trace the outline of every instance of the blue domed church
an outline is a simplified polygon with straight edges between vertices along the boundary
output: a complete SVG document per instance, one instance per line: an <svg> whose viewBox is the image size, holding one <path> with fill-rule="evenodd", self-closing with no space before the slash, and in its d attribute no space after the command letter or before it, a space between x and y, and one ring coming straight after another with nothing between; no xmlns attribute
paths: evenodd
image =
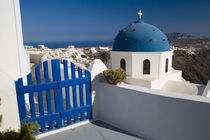
<svg viewBox="0 0 210 140"><path fill-rule="evenodd" d="M183 72L172 69L172 59L173 51L170 50L170 46L167 38L165 34L161 30L154 26L150 24L144 22L141 17L143 12L139 11L139 17L137 21L121 30L119 32L114 40L113 47L111 53L111 63L112 69L122 68L126 71L127 77L126 82L132 84L139 85L151 88L157 88L158 89L164 85L167 80L175 80L182 81L181 73Z"/></svg>

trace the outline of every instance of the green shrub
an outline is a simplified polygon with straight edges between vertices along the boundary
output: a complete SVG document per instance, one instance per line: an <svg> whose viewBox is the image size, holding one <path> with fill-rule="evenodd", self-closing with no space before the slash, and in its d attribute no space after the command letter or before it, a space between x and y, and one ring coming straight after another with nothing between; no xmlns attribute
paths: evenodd
<svg viewBox="0 0 210 140"><path fill-rule="evenodd" d="M18 140L35 140L36 139L34 135L36 130L39 128L39 124L38 126L37 122L33 123L22 123L21 126L19 137L20 139Z"/></svg>
<svg viewBox="0 0 210 140"><path fill-rule="evenodd" d="M35 135L34 137L35 132L39 127L39 126L36 121L36 123L29 122L31 123L22 123L21 126L20 130L17 132L13 130L8 130L4 132L0 133L0 140L36 140Z"/></svg>
<svg viewBox="0 0 210 140"><path fill-rule="evenodd" d="M20 140L19 137L19 133L13 130L8 130L1 135L1 140Z"/></svg>
<svg viewBox="0 0 210 140"><path fill-rule="evenodd" d="M114 70L109 69L102 72L102 76L105 78L108 83L116 85L119 84L125 80L126 80L126 72L121 68Z"/></svg>

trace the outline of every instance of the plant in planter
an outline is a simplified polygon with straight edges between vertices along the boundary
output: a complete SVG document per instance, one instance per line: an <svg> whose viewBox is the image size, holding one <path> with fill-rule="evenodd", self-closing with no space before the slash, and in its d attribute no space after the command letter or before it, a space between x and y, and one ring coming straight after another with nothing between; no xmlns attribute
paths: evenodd
<svg viewBox="0 0 210 140"><path fill-rule="evenodd" d="M119 84L125 80L126 80L126 72L121 68L114 70L109 69L102 72L102 77L104 77L109 84L113 84L115 85Z"/></svg>

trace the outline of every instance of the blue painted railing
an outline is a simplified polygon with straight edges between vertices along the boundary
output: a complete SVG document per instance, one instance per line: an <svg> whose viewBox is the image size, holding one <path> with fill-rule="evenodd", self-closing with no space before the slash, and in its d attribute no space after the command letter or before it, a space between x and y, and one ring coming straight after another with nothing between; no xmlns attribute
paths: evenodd
<svg viewBox="0 0 210 140"><path fill-rule="evenodd" d="M60 60L51 60L52 70L52 81L50 81L49 69L48 65L48 61L43 62L43 72L44 82L41 81L41 72L39 64L35 69L35 76L36 82L34 85L32 82L32 73L27 75L27 85L23 85L23 79L21 78L16 81L16 85L17 97L19 111L20 121L31 122L35 122L36 120L41 127L41 132L58 128L72 124L86 119L90 119L92 115L91 90L90 83L91 85L90 71L85 70L83 75L83 71L80 67L76 72L75 68L75 64L71 63L71 79L69 76L68 68L68 64L67 60L63 60L63 66L64 80L61 80L61 75ZM26 107L26 94L28 94L30 112ZM35 103L35 97L36 95L39 103ZM42 98L44 94L47 98ZM65 105L64 102L64 94L65 96ZM76 73L79 75L76 78ZM53 100L51 95L55 98ZM53 110L53 105L55 109ZM73 103L70 102L73 101Z"/></svg>

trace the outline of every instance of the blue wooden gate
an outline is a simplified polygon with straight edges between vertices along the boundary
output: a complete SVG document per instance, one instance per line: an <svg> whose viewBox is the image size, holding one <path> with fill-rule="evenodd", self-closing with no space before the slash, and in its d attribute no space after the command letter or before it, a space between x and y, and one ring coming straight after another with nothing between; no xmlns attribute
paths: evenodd
<svg viewBox="0 0 210 140"><path fill-rule="evenodd" d="M21 78L16 81L16 85L17 97L19 111L20 121L29 122L33 122L37 121L41 127L40 131L42 132L69 125L86 119L90 119L92 115L91 90L91 83L90 72L86 70L83 71L81 68L78 68L76 72L75 68L75 64L71 63L71 78L69 78L68 65L67 59L63 61L63 72L61 70L59 60L51 60L52 72L49 72L48 61L43 62L43 71L40 70L40 64L35 69L35 75L36 83L32 83L32 73L27 75L27 85L23 85L23 79ZM26 106L26 97L29 98L29 110ZM42 80L41 73L43 73L44 80ZM63 81L61 77L61 72L63 73ZM51 74L52 80L50 80L50 73Z"/></svg>

